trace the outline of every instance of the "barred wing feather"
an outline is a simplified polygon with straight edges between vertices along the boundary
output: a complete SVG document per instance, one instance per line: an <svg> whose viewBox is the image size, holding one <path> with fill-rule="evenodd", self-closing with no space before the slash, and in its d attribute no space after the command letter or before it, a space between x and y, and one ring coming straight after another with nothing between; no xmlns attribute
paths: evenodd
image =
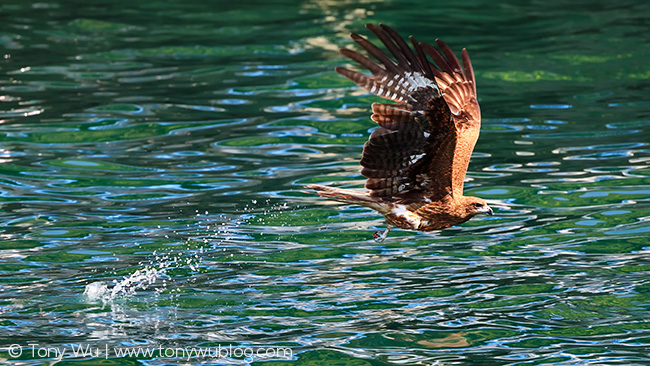
<svg viewBox="0 0 650 366"><path fill-rule="evenodd" d="M448 46L440 41L436 41L442 53L430 45L418 42L410 36L412 48L389 26L366 25L377 36L388 50L390 56L363 37L353 33L351 38L378 62L350 49L342 49L341 53L370 71L370 75L339 67L336 71L372 93L398 103L374 103L372 119L380 126L372 134L365 145L361 162L363 175L368 178L366 185L371 195L388 199L398 197L414 203L439 200L448 195L461 194L468 163L480 129L480 110L477 102L473 70L466 51L462 51L463 67ZM427 54L435 64L428 61Z"/></svg>

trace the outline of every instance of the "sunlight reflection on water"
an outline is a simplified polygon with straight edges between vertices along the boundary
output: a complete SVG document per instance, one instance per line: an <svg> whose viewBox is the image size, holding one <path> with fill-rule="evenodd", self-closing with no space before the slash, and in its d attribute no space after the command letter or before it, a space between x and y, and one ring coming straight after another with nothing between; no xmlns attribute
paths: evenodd
<svg viewBox="0 0 650 366"><path fill-rule="evenodd" d="M295 364L494 364L498 365L648 363L649 243L649 167L647 96L640 82L647 79L645 37L647 4L624 2L593 8L589 14L562 4L507 4L495 8L482 1L436 7L399 2L258 4L256 8L185 3L167 4L152 17L153 4L121 4L117 2L89 7L58 3L0 5L8 21L0 40L5 48L0 68L6 77L0 83L0 192L3 226L0 232L0 335L24 345L30 342L55 346L73 342L193 346L232 345L292 345ZM383 21L426 42L441 37L455 49L467 46L476 69L483 119L482 133L468 171L467 193L488 199L496 216L473 220L461 226L429 234L395 230L383 244L369 240L382 218L365 208L323 202L302 192L304 184L323 183L352 188L364 186L357 161L373 125L369 104L378 101L334 73L332 67L348 63L333 50L351 44L348 32L362 32L366 21ZM157 358L140 361L152 364L185 364L180 358ZM7 361L37 366L50 360L25 358ZM115 365L131 364L131 360L114 358ZM228 364L252 364L233 357Z"/></svg>

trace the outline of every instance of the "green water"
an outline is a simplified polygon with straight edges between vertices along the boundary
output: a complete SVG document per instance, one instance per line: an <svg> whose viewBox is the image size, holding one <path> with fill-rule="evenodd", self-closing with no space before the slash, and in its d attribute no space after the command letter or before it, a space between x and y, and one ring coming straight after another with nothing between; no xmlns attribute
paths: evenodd
<svg viewBox="0 0 650 366"><path fill-rule="evenodd" d="M650 365L650 198L650 46L647 41L650 6L647 2L474 1L452 2L402 1L225 2L173 1L4 1L0 5L0 349L0 363L11 365L293 365ZM379 216L364 208L331 204L300 192L308 182L361 188L358 159L372 127L368 105L376 100L334 73L333 67L348 63L335 50L350 45L349 31L365 33L364 23L383 22L429 43L439 37L456 50L467 47L475 67L483 119L482 132L469 168L466 193L488 199L496 214L492 217L479 217L459 227L428 234L394 230L384 243L374 243L370 235L384 224ZM219 347L291 349L291 357L184 357L165 350L186 347L206 350ZM121 358L115 350L142 347L159 353ZM76 345L100 352L77 357L69 352ZM53 348L69 348L59 362Z"/></svg>

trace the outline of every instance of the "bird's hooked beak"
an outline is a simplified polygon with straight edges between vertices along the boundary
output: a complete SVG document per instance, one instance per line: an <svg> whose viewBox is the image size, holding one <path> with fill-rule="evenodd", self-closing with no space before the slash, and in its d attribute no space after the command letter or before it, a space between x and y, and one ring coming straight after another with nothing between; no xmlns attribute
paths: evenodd
<svg viewBox="0 0 650 366"><path fill-rule="evenodd" d="M487 205L485 205L481 212L491 216L494 214L492 208Z"/></svg>

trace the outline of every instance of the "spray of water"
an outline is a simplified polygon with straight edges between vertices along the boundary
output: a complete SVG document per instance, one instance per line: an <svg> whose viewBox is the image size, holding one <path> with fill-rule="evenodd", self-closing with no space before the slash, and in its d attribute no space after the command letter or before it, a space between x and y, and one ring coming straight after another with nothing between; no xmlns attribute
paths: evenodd
<svg viewBox="0 0 650 366"><path fill-rule="evenodd" d="M90 302L102 301L104 303L109 303L119 298L127 298L136 296L138 292L147 290L153 286L157 295L167 289L170 270L180 268L188 268L193 271L198 271L201 264L204 253L212 248L221 246L224 242L235 240L241 237L240 226L250 221L263 224L265 217L273 217L277 214L289 209L286 204L269 207L269 200L267 200L262 212L255 212L258 200L252 200L252 206L245 205L241 216L233 218L227 218L223 215L216 218L210 218L208 211L202 214L196 211L195 216L202 221L199 226L206 230L201 229L201 233L185 244L193 249L177 249L166 253L160 254L154 251L152 259L147 263L139 263L141 267L131 274L115 280L110 284L103 281L92 282L86 286L83 294L86 300ZM197 247L197 241L202 244Z"/></svg>

